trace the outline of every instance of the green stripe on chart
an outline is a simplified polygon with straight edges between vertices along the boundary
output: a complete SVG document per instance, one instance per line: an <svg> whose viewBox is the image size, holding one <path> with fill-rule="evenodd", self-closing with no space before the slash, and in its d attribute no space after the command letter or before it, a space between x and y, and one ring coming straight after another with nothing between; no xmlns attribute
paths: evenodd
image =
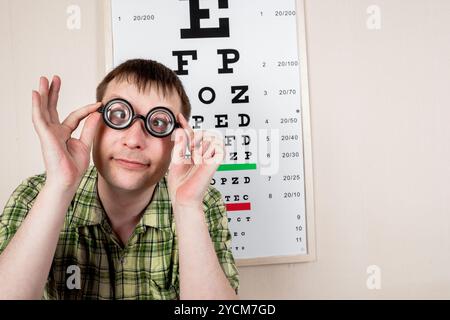
<svg viewBox="0 0 450 320"><path fill-rule="evenodd" d="M243 163L239 164L223 164L218 167L217 171L226 171L245 170L256 170L256 163Z"/></svg>

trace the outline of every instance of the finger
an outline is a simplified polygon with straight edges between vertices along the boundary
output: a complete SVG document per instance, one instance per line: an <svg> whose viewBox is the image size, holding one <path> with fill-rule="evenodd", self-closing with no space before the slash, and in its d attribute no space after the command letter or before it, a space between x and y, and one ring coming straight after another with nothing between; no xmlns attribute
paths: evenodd
<svg viewBox="0 0 450 320"><path fill-rule="evenodd" d="M204 158L205 163L208 164L214 164L219 165L223 162L225 154L225 152L224 145L220 143L212 143L208 148L205 153Z"/></svg>
<svg viewBox="0 0 450 320"><path fill-rule="evenodd" d="M204 130L200 131L196 131L194 141L195 147L194 158L194 163L201 163L203 158L206 154L208 152L208 148L213 144L223 145L223 140L220 135L216 132L208 130L209 131Z"/></svg>
<svg viewBox="0 0 450 320"><path fill-rule="evenodd" d="M217 154L222 153L224 153L224 146L222 143L218 142L213 142L208 148L205 153L205 158L209 158L213 157Z"/></svg>
<svg viewBox="0 0 450 320"><path fill-rule="evenodd" d="M48 80L46 77L42 76L40 78L39 88L39 92L41 96L41 107L43 115L47 122L51 121L50 120L50 115L48 109L48 95L49 85Z"/></svg>
<svg viewBox="0 0 450 320"><path fill-rule="evenodd" d="M203 140L201 146L201 155L202 157L205 156L206 152L207 151L209 147L212 143L211 141L207 141Z"/></svg>
<svg viewBox="0 0 450 320"><path fill-rule="evenodd" d="M194 152L194 132L192 128L189 125L187 121L181 113L178 116L179 121L182 127L182 128L186 130L189 136L189 149L192 155Z"/></svg>
<svg viewBox="0 0 450 320"><path fill-rule="evenodd" d="M203 143L207 137L206 132L205 130L197 130L199 131L194 131L194 149L200 149Z"/></svg>
<svg viewBox="0 0 450 320"><path fill-rule="evenodd" d="M185 133L183 129L178 129L176 130L175 131L175 143L174 147L172 151L172 160L171 162L175 164L190 163L192 159L186 159L186 148L187 138Z"/></svg>
<svg viewBox="0 0 450 320"><path fill-rule="evenodd" d="M203 135L202 146L202 156L204 156L205 155L208 148L211 144L215 144L222 145L224 144L223 138L217 133L209 130L204 132L206 133Z"/></svg>
<svg viewBox="0 0 450 320"><path fill-rule="evenodd" d="M52 80L49 91L49 98L48 105L49 103L48 110L49 108L50 121L54 123L60 123L59 118L59 116L57 110L57 105L59 94L61 83L61 79L57 76L55 75Z"/></svg>
<svg viewBox="0 0 450 320"><path fill-rule="evenodd" d="M204 131L203 130L199 130L194 132L193 145L193 152L191 152L191 155L194 161L194 163L196 163L201 160L203 152Z"/></svg>
<svg viewBox="0 0 450 320"><path fill-rule="evenodd" d="M33 90L32 93L32 121L35 128L39 135L41 133L46 124L46 120L43 116L42 114L41 103L41 97L38 91Z"/></svg>
<svg viewBox="0 0 450 320"><path fill-rule="evenodd" d="M88 115L96 110L101 104L101 102L96 102L98 103L88 105L72 112L69 115L64 121L63 124L64 125L70 128L71 132L75 131L75 130L78 126L81 120L88 116Z"/></svg>
<svg viewBox="0 0 450 320"><path fill-rule="evenodd" d="M80 141L81 141L87 146L88 146L89 150L91 149L92 143L95 136L98 125L100 123L101 115L100 113L91 113L86 120L81 133L80 137Z"/></svg>
<svg viewBox="0 0 450 320"><path fill-rule="evenodd" d="M194 156L195 156L194 160L198 158L198 159L202 159L211 143L215 142L218 138L211 132L203 130L199 131L195 131L194 136Z"/></svg>

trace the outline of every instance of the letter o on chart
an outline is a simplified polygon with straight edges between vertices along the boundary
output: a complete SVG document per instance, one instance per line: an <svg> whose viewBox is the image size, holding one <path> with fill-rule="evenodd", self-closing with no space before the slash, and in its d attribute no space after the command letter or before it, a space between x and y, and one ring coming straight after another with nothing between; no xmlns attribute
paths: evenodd
<svg viewBox="0 0 450 320"><path fill-rule="evenodd" d="M214 102L216 97L216 95L214 89L210 87L203 87L199 92L198 97L201 102L205 104L210 104ZM210 94L210 97L205 99L204 94L207 90Z"/></svg>

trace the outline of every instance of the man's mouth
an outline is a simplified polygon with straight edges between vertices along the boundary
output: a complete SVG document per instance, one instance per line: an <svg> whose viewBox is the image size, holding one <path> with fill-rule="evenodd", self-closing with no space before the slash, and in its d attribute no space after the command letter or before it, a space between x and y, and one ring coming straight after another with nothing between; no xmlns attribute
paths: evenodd
<svg viewBox="0 0 450 320"><path fill-rule="evenodd" d="M135 160L123 158L114 158L113 160L118 164L123 167L130 169L141 169L146 168L150 165L149 164L145 163Z"/></svg>

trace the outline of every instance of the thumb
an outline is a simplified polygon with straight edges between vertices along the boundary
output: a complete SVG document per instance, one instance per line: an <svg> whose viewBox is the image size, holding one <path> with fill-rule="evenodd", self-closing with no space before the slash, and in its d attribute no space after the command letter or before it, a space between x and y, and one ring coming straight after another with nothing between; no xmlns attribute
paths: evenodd
<svg viewBox="0 0 450 320"><path fill-rule="evenodd" d="M80 138L81 142L82 142L87 146L90 151L96 131L97 128L101 118L101 114L97 112L93 112L95 113L90 114L86 120L81 133Z"/></svg>

